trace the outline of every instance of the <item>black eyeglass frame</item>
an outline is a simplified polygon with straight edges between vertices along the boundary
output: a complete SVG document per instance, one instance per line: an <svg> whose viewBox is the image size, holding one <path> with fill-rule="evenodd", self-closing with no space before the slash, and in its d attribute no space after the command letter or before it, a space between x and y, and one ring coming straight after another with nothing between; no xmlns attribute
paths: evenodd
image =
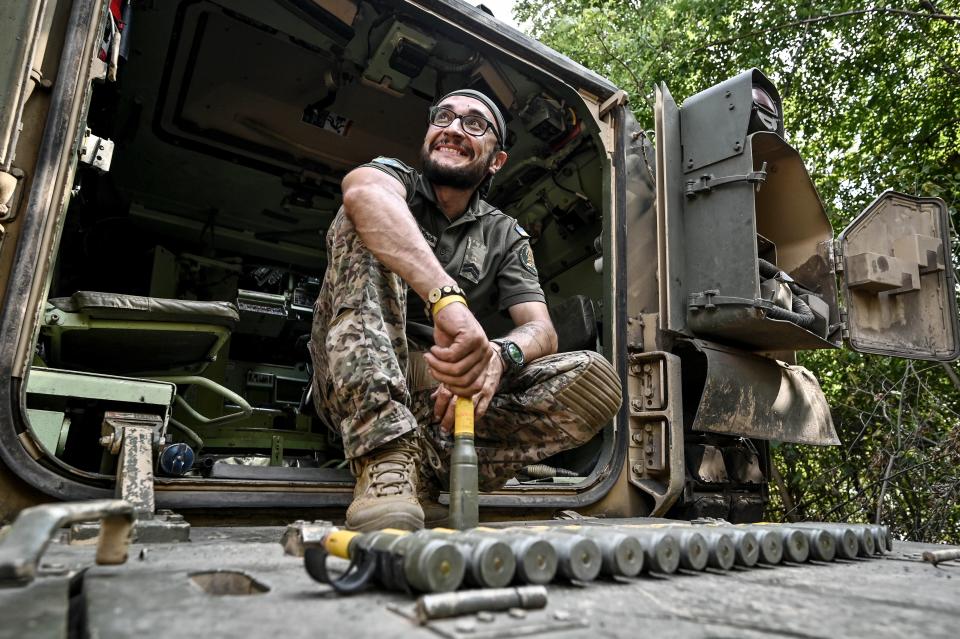
<svg viewBox="0 0 960 639"><path fill-rule="evenodd" d="M454 111L446 107L438 106L432 106L429 111L428 118L428 123L439 128L447 128L453 124L457 119L461 119L461 129L466 133L474 137L479 138L483 137L488 130L492 130L499 144L502 144L502 139L498 132L495 124L483 116L474 114L458 114ZM482 133L476 134L467 130L463 123L463 118L475 118L485 123L486 127ZM434 122L437 113L443 111L448 112L454 117L447 125L441 125Z"/></svg>

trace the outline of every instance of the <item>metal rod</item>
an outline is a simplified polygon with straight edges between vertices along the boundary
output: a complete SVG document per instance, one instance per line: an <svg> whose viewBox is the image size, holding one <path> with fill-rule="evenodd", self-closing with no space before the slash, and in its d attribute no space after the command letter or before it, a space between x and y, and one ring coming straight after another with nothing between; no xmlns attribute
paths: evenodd
<svg viewBox="0 0 960 639"><path fill-rule="evenodd" d="M541 609L547 606L548 598L546 587L540 585L509 588L469 590L452 593L433 594L421 596L416 603L416 612L419 623L423 624L432 619L444 618L485 611L501 611L515 608L528 609Z"/></svg>
<svg viewBox="0 0 960 639"><path fill-rule="evenodd" d="M935 565L939 563L953 560L960 559L960 549L953 549L949 550L927 551L923 552L922 556L924 560Z"/></svg>

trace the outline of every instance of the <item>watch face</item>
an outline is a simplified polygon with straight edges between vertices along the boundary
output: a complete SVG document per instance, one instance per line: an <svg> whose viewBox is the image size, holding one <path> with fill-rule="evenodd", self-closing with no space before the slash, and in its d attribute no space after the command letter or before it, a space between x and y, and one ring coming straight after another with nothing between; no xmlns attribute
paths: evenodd
<svg viewBox="0 0 960 639"><path fill-rule="evenodd" d="M524 357L521 349L514 343L510 342L504 344L504 350L507 356L518 366L524 364Z"/></svg>

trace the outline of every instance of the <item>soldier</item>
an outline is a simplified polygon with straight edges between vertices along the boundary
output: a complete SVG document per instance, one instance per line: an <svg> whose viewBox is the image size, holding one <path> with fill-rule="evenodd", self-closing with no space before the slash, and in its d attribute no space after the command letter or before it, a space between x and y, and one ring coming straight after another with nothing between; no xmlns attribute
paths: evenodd
<svg viewBox="0 0 960 639"><path fill-rule="evenodd" d="M539 282L527 233L511 218L482 199L492 179L508 159L504 147L505 120L497 105L480 91L462 90L445 95L429 112L429 125L422 149L422 175L398 160L380 157L351 171L343 180L343 204L327 234L328 266L316 306L310 349L315 368L314 393L317 409L340 434L357 485L346 518L348 527L359 531L390 527L414 530L424 526L422 502L440 508L429 499L426 483L447 480L455 395L474 398L481 489L497 489L523 466L587 442L620 409L621 385L608 361L591 351L556 354L557 339ZM516 327L501 339L490 340L477 319L497 310L508 312ZM433 320L432 340L411 337L412 329Z"/></svg>

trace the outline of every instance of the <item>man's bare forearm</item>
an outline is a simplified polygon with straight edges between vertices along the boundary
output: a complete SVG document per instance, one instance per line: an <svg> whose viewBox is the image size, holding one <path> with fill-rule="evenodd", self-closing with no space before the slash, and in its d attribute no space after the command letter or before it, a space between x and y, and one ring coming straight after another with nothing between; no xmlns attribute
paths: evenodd
<svg viewBox="0 0 960 639"><path fill-rule="evenodd" d="M422 299L426 299L429 292L434 287L455 284L455 280L447 274L424 239L403 197L397 193L378 184L354 184L344 190L344 212L353 224L359 237L374 256L389 269L403 279Z"/></svg>
<svg viewBox="0 0 960 639"><path fill-rule="evenodd" d="M548 320L532 320L512 329L506 338L518 345L523 352L526 361L530 362L545 356L553 354L557 351L557 337L552 323Z"/></svg>

